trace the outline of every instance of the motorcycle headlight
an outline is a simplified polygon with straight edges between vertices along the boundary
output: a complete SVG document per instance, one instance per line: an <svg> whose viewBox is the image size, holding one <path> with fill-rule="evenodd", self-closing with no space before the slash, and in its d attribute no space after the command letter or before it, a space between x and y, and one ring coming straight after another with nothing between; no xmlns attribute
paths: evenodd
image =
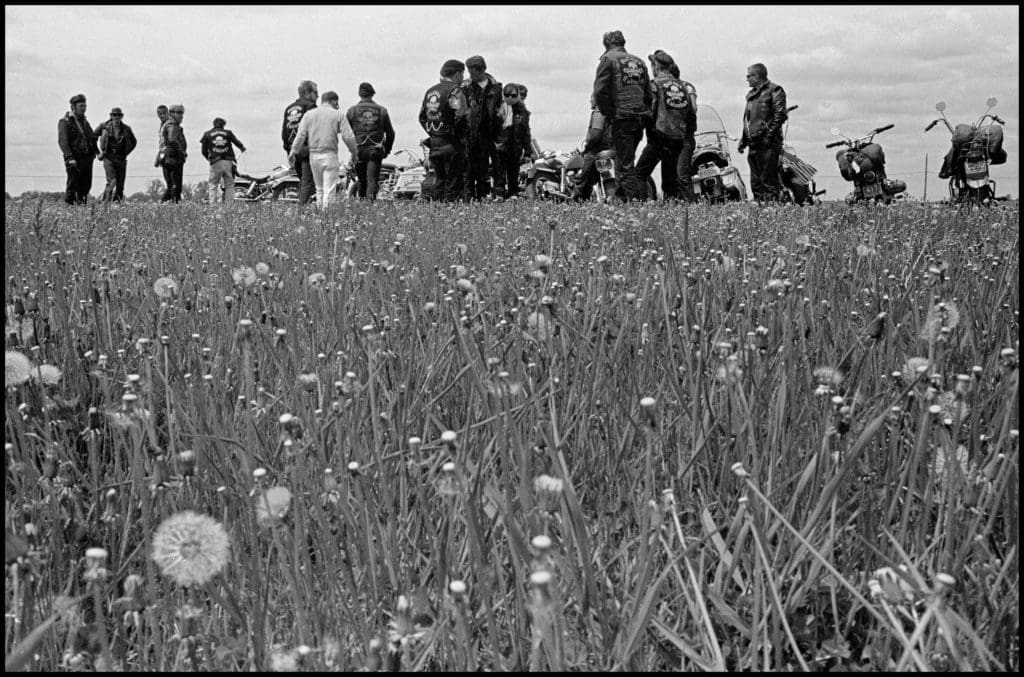
<svg viewBox="0 0 1024 677"><path fill-rule="evenodd" d="M866 171L863 176L864 181L869 183L876 181L876 174L872 171Z"/></svg>

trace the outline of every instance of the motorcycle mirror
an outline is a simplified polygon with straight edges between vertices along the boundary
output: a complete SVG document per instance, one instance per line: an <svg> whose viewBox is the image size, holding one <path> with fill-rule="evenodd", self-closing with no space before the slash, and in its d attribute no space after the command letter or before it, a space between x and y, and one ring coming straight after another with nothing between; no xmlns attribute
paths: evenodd
<svg viewBox="0 0 1024 677"><path fill-rule="evenodd" d="M986 103L989 108L995 107L998 102L997 98L995 97L991 97L987 99Z"/></svg>
<svg viewBox="0 0 1024 677"><path fill-rule="evenodd" d="M830 130L830 134L834 136L841 136L841 132L839 128L837 127L831 127Z"/></svg>
<svg viewBox="0 0 1024 677"><path fill-rule="evenodd" d="M946 104L944 101L940 101L936 103L935 108L938 111L943 113L946 108Z"/></svg>

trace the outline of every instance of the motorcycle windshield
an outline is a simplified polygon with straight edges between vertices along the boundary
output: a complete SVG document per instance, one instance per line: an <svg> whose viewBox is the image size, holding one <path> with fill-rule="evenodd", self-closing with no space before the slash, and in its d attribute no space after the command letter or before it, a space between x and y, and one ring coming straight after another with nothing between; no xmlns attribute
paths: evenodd
<svg viewBox="0 0 1024 677"><path fill-rule="evenodd" d="M721 148L728 153L728 142L725 128L720 116L714 108L706 104L698 104L697 109L697 127L695 135L695 143L698 148L702 146L713 146Z"/></svg>

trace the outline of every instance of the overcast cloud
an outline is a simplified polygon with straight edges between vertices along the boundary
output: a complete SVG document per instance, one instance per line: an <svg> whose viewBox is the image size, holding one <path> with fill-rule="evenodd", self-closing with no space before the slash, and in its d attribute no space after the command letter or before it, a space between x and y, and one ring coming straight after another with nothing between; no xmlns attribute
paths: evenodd
<svg viewBox="0 0 1024 677"><path fill-rule="evenodd" d="M214 117L221 116L249 149L239 167L257 174L285 161L279 133L283 108L295 99L297 82L307 78L339 93L344 108L356 102L358 83L369 80L377 90L376 100L389 108L397 133L396 149L415 148L423 135L417 121L420 99L446 59L482 54L496 79L527 84L534 133L544 149L568 150L580 144L585 128L591 87L604 31L623 30L629 51L643 57L660 48L672 54L701 102L715 106L730 133L739 136L747 65L761 61L799 109L791 114L788 139L802 157L817 167L828 198L841 198L850 190L835 167L834 152L823 149L833 125L855 137L887 123L896 126L876 139L885 147L889 175L907 180L910 195L922 196L925 154L929 156L928 198L943 196L947 186L935 176L950 139L943 126L923 134L941 98L953 123L972 122L984 112L986 97L999 97L995 112L1004 119L1008 162L991 170L1000 192L1019 196L1019 6L630 7L516 5L487 7L184 7L5 6L5 190L15 195L27 190L63 190L64 175L55 127L75 92L88 95L88 118L95 127L118 105L140 141L129 161L127 193L142 190L161 173L151 165L157 142L155 108L160 103L185 105L184 126L190 147L185 183L204 180L207 167L197 142ZM95 164L93 194L102 192L102 166ZM747 179L746 157L733 155Z"/></svg>

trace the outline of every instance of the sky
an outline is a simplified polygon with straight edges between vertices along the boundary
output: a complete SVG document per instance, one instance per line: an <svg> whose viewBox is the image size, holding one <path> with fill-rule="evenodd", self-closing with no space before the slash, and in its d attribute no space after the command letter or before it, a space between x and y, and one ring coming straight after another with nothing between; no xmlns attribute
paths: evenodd
<svg viewBox="0 0 1024 677"><path fill-rule="evenodd" d="M935 176L949 145L949 134L941 124L926 135L923 128L936 117L935 102L944 100L952 124L972 122L984 113L988 96L999 98L993 111L1005 120L1006 163L991 169L998 193L1019 196L1019 6L703 6L502 5L498 6L164 6L5 6L5 190L15 196L26 190L63 191L65 176L55 128L75 93L87 94L89 122L94 126L108 118L110 107L121 106L140 143L128 162L127 194L141 190L161 174L152 164L157 145L156 105L182 103L189 150L185 183L205 180L209 168L199 152L199 138L221 116L249 150L239 161L239 170L260 174L286 161L279 134L283 109L295 99L298 81L308 79L339 93L343 109L357 102L359 82L373 83L377 101L389 109L397 134L395 149L416 149L423 134L416 120L421 99L445 60L481 54L496 80L526 83L533 133L543 149L568 151L581 145L588 118L590 94L604 31L624 32L627 50L643 58L660 48L671 54L697 91L698 102L715 106L731 135L740 136L748 65L761 61L798 109L790 114L787 143L819 170L818 187L827 189L826 199L842 199L852 187L840 178L833 151L824 149L833 126L854 137L888 123L896 126L875 138L885 149L889 177L906 180L911 197L923 197L926 154L928 158L927 198L946 195L946 183ZM99 161L94 166L93 196L102 193L103 171ZM732 153L749 187L747 159Z"/></svg>

